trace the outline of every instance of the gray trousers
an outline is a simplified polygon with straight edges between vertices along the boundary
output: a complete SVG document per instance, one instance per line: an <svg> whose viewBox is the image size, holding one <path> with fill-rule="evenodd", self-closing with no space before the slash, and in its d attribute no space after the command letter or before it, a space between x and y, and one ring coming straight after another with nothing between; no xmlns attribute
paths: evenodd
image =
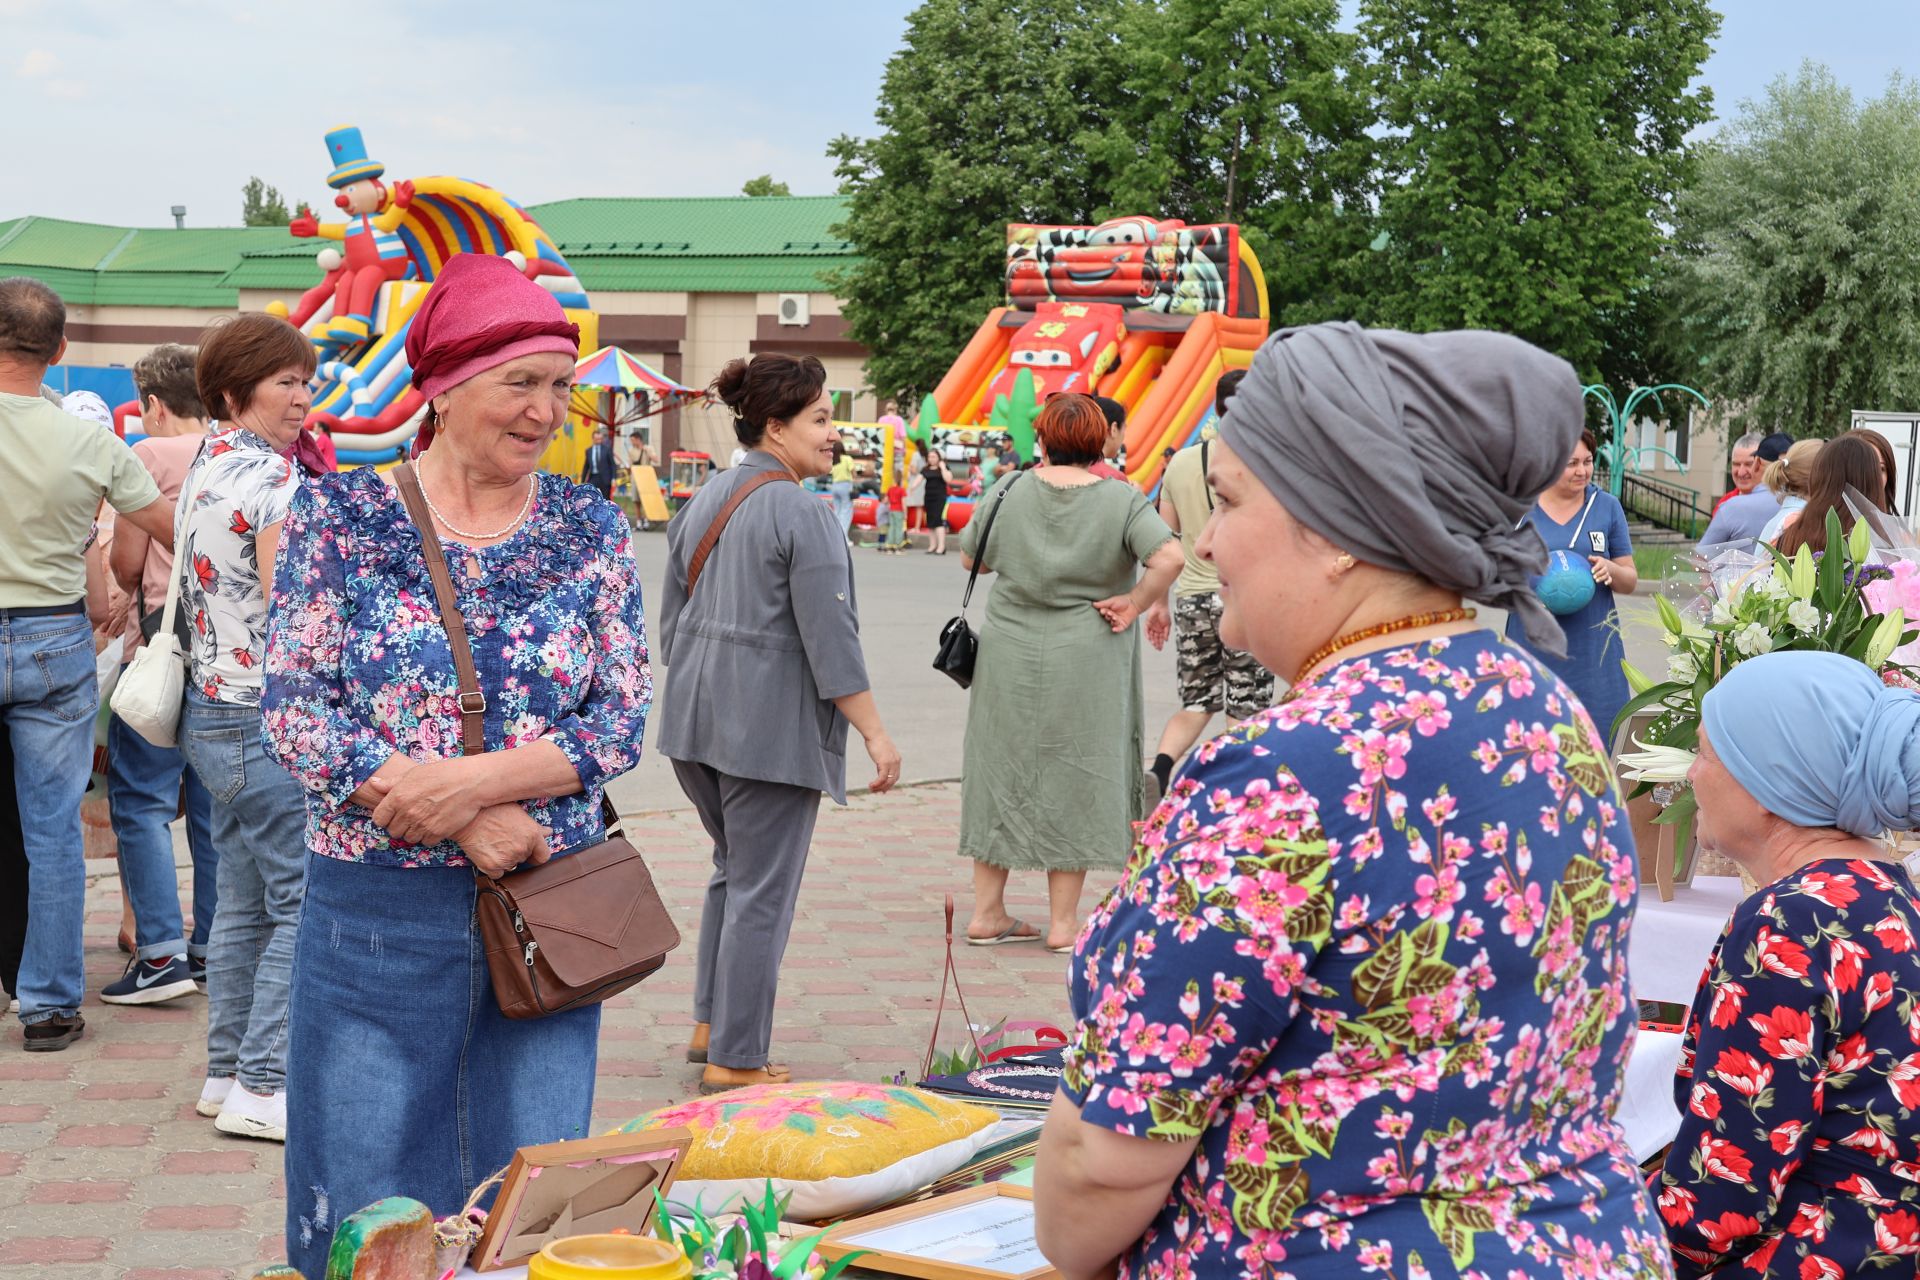
<svg viewBox="0 0 1920 1280"><path fill-rule="evenodd" d="M674 773L714 843L714 868L703 907L696 965L694 1012L696 1020L712 1024L708 1062L735 1069L757 1069L768 1061L780 964L788 939L821 798L819 790L732 776L700 763L673 760Z"/></svg>

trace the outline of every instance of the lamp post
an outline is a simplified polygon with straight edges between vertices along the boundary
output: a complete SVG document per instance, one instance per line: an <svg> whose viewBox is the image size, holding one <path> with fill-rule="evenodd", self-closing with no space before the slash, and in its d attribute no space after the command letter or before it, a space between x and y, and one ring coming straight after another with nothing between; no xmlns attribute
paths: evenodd
<svg viewBox="0 0 1920 1280"><path fill-rule="evenodd" d="M1710 408L1710 402L1701 392L1682 384L1662 384L1634 389L1623 404L1619 403L1611 390L1605 384L1597 383L1583 388L1583 395L1599 402L1608 416L1610 428L1607 441L1601 446L1600 454L1609 470L1609 492L1615 499L1621 495L1626 470L1629 464L1636 471L1640 470L1639 455L1646 452L1662 454L1672 460L1677 469L1684 465L1672 451L1655 445L1629 449L1625 442L1625 429L1641 401L1667 391L1677 391L1693 397L1704 408Z"/></svg>

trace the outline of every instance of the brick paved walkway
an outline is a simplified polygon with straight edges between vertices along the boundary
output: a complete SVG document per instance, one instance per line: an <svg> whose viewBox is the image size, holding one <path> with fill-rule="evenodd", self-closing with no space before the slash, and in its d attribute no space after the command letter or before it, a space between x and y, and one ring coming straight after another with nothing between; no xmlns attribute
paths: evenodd
<svg viewBox="0 0 1920 1280"><path fill-rule="evenodd" d="M16 1018L0 1037L0 1277L86 1277L91 1280L221 1280L282 1257L283 1190L279 1146L223 1136L192 1110L204 1073L205 1001L197 997L154 1008L115 1008L88 997L86 1039L63 1054L24 1054ZM941 973L941 896L954 891L964 920L970 900L968 866L953 857L959 806L958 784L937 784L823 809L786 965L776 1018L775 1056L792 1064L796 1078L880 1079L919 1067ZM683 931L683 945L659 976L608 1004L602 1034L595 1121L598 1129L695 1093L699 1069L683 1062L697 917L710 851L693 812L679 809L628 820ZM975 1019L1065 1016L1064 959L1030 945L955 949ZM90 993L120 974L124 959L113 945L119 914L117 880L109 865L95 863L87 927ZM1044 882L1016 875L1009 902L1017 915L1044 923Z"/></svg>

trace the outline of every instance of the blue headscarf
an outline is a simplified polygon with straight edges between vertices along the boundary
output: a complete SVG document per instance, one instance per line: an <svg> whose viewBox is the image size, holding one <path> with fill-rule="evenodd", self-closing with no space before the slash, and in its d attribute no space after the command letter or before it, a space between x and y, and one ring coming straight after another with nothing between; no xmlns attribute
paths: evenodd
<svg viewBox="0 0 1920 1280"><path fill-rule="evenodd" d="M1795 651L1765 654L1736 664L1703 700L1703 725L1712 747L1736 781L1770 813L1801 827L1835 827L1863 837L1920 826L1920 694L1885 686L1865 664L1837 653Z"/></svg>

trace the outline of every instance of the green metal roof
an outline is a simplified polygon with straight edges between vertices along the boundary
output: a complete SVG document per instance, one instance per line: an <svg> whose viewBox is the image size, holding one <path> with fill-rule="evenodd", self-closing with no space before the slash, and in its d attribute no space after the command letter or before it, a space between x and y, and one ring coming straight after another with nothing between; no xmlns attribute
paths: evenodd
<svg viewBox="0 0 1920 1280"><path fill-rule="evenodd" d="M280 242L286 233L277 228L132 229L29 216L0 225L0 274L24 274L39 278L61 293L70 304L111 304L217 308L234 306L238 295L221 280L248 249Z"/></svg>
<svg viewBox="0 0 1920 1280"><path fill-rule="evenodd" d="M842 196L627 199L582 198L529 207L527 211L555 241L589 291L796 292L823 290L825 275L853 261L853 246L833 235L832 227L847 216ZM45 281L71 303L227 308L236 305L239 289L301 291L319 281L314 255L326 242L291 239L283 228L130 229L29 216L0 222L0 274L29 274Z"/></svg>

